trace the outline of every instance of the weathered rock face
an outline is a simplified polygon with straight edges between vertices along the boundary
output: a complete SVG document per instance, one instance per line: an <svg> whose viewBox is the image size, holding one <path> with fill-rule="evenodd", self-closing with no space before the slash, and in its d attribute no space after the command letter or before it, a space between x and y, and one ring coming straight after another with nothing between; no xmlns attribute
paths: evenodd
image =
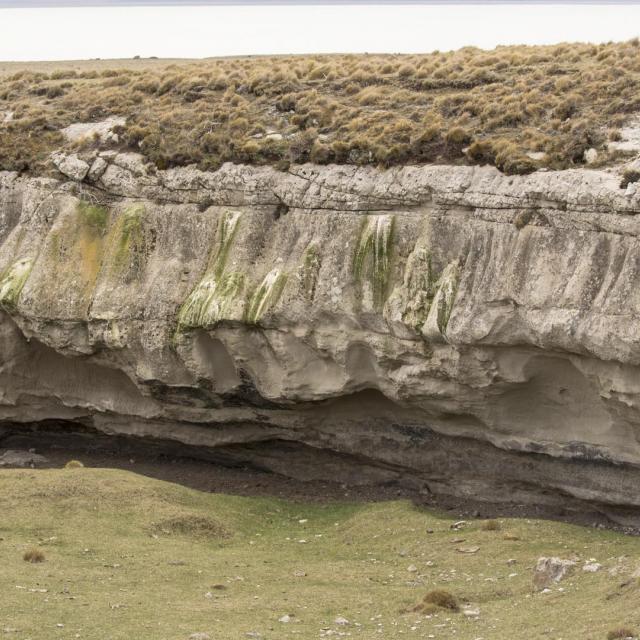
<svg viewBox="0 0 640 640"><path fill-rule="evenodd" d="M567 496L633 512L640 504L640 259L640 197L621 189L616 175L598 171L539 172L525 177L508 177L491 168L430 166L378 171L370 168L297 166L288 172L227 165L213 174L184 169L151 172L133 155L107 153L94 162L83 183L0 175L0 300L4 309L0 331L0 420L8 432L37 423L74 422L101 432L178 441L230 461L249 461L293 476L330 478L353 482L398 480L423 484L433 491L490 500L551 501Z"/></svg>

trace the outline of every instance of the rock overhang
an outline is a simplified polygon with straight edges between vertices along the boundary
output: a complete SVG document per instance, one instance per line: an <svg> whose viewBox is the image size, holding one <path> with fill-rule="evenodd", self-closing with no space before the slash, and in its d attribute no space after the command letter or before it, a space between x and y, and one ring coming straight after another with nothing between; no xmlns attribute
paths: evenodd
<svg viewBox="0 0 640 640"><path fill-rule="evenodd" d="M73 182L0 175L0 292L6 326L2 418L26 422L80 415L99 429L149 436L154 433L209 448L285 441L362 456L393 474L418 476L443 491L480 492L497 498L499 480L491 469L491 456L504 461L506 485L530 485L599 502L634 505L631 488L640 456L637 434L640 418L639 260L640 198L619 187L619 179L608 171L582 170L504 176L493 168L432 166L389 169L300 165L281 173L272 168L226 165L212 174L189 168L158 171L137 154L99 154ZM517 455L526 455L539 469L518 468ZM272 468L287 470L270 456Z"/></svg>

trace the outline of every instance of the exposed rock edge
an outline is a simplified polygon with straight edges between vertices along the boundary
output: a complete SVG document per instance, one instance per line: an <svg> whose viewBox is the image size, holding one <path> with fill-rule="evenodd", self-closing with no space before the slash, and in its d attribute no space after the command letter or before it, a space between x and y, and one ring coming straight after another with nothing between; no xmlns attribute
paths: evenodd
<svg viewBox="0 0 640 640"><path fill-rule="evenodd" d="M508 177L489 167L413 166L381 171L372 168L296 166L284 174L273 169L226 165L213 174L186 168L156 172L135 155L109 152L75 174L75 181L0 173L0 419L6 432L42 422L75 422L104 433L173 440L298 477L324 477L352 482L412 482L430 491L494 501L559 501L565 495L634 517L640 501L640 203L633 189L622 190L614 173L577 170ZM60 169L78 163L57 157Z"/></svg>

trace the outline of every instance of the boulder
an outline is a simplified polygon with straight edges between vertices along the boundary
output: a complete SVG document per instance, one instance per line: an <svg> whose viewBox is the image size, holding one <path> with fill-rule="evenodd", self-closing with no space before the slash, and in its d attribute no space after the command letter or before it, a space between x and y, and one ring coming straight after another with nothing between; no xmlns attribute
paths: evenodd
<svg viewBox="0 0 640 640"><path fill-rule="evenodd" d="M87 122L73 123L60 131L66 139L73 142L77 142L87 139L93 140L97 138L100 142L108 142L110 141L117 142L117 135L113 131L114 127L123 126L127 123L125 117L113 116L102 121L96 122Z"/></svg>
<svg viewBox="0 0 640 640"><path fill-rule="evenodd" d="M48 461L46 457L32 452L20 450L12 450L0 450L0 467L13 467L24 468L41 466L47 463Z"/></svg>
<svg viewBox="0 0 640 640"><path fill-rule="evenodd" d="M95 182L101 178L108 166L108 162L104 158L99 156L93 162L88 172L87 177L90 181Z"/></svg>
<svg viewBox="0 0 640 640"><path fill-rule="evenodd" d="M572 573L576 565L576 561L554 557L540 557L535 566L533 579L534 587L538 590L542 590L549 587L555 583L559 582Z"/></svg>
<svg viewBox="0 0 640 640"><path fill-rule="evenodd" d="M52 154L51 158L53 163L61 173L75 181L82 181L87 175L89 171L89 164L81 159L75 154L67 155L61 152Z"/></svg>

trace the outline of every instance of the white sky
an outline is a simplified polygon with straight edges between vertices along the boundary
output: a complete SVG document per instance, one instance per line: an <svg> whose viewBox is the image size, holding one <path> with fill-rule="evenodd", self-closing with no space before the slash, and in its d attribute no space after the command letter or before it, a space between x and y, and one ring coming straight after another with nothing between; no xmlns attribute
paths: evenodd
<svg viewBox="0 0 640 640"><path fill-rule="evenodd" d="M522 4L509 5L465 6L422 5L388 6L285 6L267 7L251 6L49 9L0 9L0 60L47 60L131 57L135 55L166 57L197 57L251 54L330 52L422 52L453 49L468 45L490 48L498 44L529 43L533 44L572 41L599 42L628 39L640 34L640 5L543 5Z"/></svg>

